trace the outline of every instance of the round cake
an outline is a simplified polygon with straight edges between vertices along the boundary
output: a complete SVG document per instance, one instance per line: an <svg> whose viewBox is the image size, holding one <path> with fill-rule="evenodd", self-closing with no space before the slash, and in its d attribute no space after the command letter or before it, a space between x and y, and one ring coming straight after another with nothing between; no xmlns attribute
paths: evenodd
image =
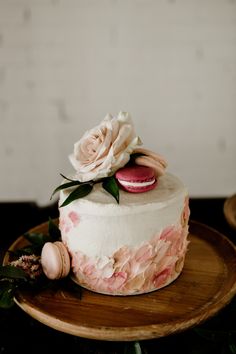
<svg viewBox="0 0 236 354"><path fill-rule="evenodd" d="M63 245L70 257L72 279L81 286L96 292L111 295L131 295L147 293L161 288L169 284L179 276L183 268L187 246L189 212L188 193L183 183L174 175L166 172L167 162L162 156L146 148L140 147L142 143L140 137L136 135L133 123L128 112L120 112L117 116L107 115L98 126L86 132L74 145L74 150L69 159L76 172L69 178L64 176L64 182L52 192L60 192L59 203L59 225ZM56 278L63 275L58 265L57 273L51 272L50 266L52 262L48 261L46 249L42 260L45 269ZM54 259L61 260L56 254ZM55 250L51 244L50 250Z"/></svg>
<svg viewBox="0 0 236 354"><path fill-rule="evenodd" d="M74 201L68 205L60 208L60 228L63 242L68 249L72 259L72 268L74 276L74 280L84 287L97 292L114 295L127 295L140 294L153 291L169 284L179 276L182 270L188 243L187 239L189 214L188 201L188 193L182 182L172 174L167 173L160 177L156 188L145 193L128 193L122 190L120 192L120 201L119 205L98 183L88 196ZM66 199L71 191L67 189L60 191L60 205Z"/></svg>

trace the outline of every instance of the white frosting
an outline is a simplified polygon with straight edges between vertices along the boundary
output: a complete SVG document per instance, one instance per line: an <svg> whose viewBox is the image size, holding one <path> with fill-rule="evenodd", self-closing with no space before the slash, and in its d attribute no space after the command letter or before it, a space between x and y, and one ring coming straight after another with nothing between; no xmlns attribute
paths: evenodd
<svg viewBox="0 0 236 354"><path fill-rule="evenodd" d="M101 184L96 184L92 192L87 196L77 200L64 207L60 208L60 223L71 223L70 231L66 232L61 228L63 241L66 243L71 252L75 252L79 250L90 257L98 258L103 257L109 257L117 250L125 245L132 247L138 247L143 243L152 238L168 226L175 225L179 223L184 204L184 200L188 193L182 182L172 174L167 173L159 178L157 187L150 191L143 193L130 193L120 190L120 202L118 205L114 198L102 188ZM78 225L74 227L68 216L72 213L76 213L79 217ZM60 192L60 199L59 204L60 206L71 191L68 189Z"/></svg>
<svg viewBox="0 0 236 354"><path fill-rule="evenodd" d="M155 183L155 177L153 180L145 182L132 182L121 180L119 178L119 183L124 186L138 187L142 187L149 186Z"/></svg>

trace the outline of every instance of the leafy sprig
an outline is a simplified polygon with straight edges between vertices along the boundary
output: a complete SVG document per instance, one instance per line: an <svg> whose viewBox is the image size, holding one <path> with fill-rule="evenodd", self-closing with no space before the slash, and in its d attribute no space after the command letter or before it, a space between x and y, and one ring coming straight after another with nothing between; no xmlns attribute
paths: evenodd
<svg viewBox="0 0 236 354"><path fill-rule="evenodd" d="M60 206L61 207L63 207L69 204L75 200L82 198L88 195L93 189L94 185L98 183L102 183L102 186L104 190L105 190L114 197L117 203L119 204L119 187L115 178L112 176L104 178L94 181L93 180L85 182L81 182L76 180L72 180L68 178L61 174L61 176L65 179L69 181L69 182L64 183L57 187L53 192L51 198L58 192L65 189L72 188L74 188L73 189L69 194L68 196Z"/></svg>
<svg viewBox="0 0 236 354"><path fill-rule="evenodd" d="M44 276L42 271L40 276L34 279L30 277L29 273L25 270L21 268L14 265L10 262L9 264L0 266L0 307L6 309L12 307L14 304L14 297L18 289L29 287L36 287L40 282L40 286L44 284L49 283L45 276ZM26 233L23 235L29 243L29 245L15 251L7 251L11 254L11 258L13 258L16 260L25 255L40 255L42 248L46 242L60 240L61 238L60 230L50 217L49 219L48 224L48 235L40 233Z"/></svg>
<svg viewBox="0 0 236 354"><path fill-rule="evenodd" d="M106 178L102 183L102 187L114 197L118 204L119 204L119 188L115 178L113 177L108 177L110 178Z"/></svg>
<svg viewBox="0 0 236 354"><path fill-rule="evenodd" d="M61 235L60 231L58 227L50 217L49 216L48 225L48 234L46 235L42 233L39 233L27 232L23 235L24 237L29 243L28 245L14 251L8 251L8 254L9 253L16 257L17 256L19 257L23 255L40 255L41 253L42 248L46 242L53 242L61 239Z"/></svg>
<svg viewBox="0 0 236 354"><path fill-rule="evenodd" d="M102 188L114 197L117 203L119 204L119 185L114 175L97 180L96 181L92 180L83 182L69 178L62 174L59 175L63 178L69 182L67 182L62 184L55 188L52 194L50 200L58 192L65 189L73 188L73 189L68 196L64 201L59 207L63 207L80 198L87 196L93 189L94 185L98 183L102 183ZM134 153L130 155L131 156L126 166L135 165L136 158L145 155L142 153Z"/></svg>

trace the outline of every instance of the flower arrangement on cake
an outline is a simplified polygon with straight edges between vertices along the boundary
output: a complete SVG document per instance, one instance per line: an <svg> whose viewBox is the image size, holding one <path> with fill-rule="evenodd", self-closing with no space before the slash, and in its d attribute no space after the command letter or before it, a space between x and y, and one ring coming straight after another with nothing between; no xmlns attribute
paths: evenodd
<svg viewBox="0 0 236 354"><path fill-rule="evenodd" d="M44 239L37 259L34 254L17 260L10 265L12 272L12 267L23 270L28 280L42 275L50 280L57 280L69 277L77 284L95 292L112 295L137 295L160 289L174 281L182 273L188 242L188 222L189 218L188 193L182 182L175 176L166 172L167 162L162 156L146 148L141 147L142 143L135 131L131 116L126 112L120 112L117 116L107 115L98 126L86 132L74 146L74 152L68 157L75 170L74 175L67 177L62 175L64 182L54 190L51 196L60 191L59 204L59 228L57 232L57 240ZM4 269L2 275L4 280Z"/></svg>
<svg viewBox="0 0 236 354"><path fill-rule="evenodd" d="M154 188L158 177L164 174L167 163L163 157L147 149L139 147L142 143L140 137L136 135L133 123L130 115L126 112L120 112L116 118L108 114L100 124L94 128L86 132L79 141L74 144L74 152L68 157L76 172L73 180L63 175L61 176L70 182L61 185L54 190L53 195L60 190L77 186L69 195L67 199L63 202L62 207L72 202L73 200L84 197L92 191L94 185L98 183L102 183L102 187L114 197L119 204L119 188L131 185L131 188L125 188L131 192L135 192L146 191ZM145 189L143 190L133 187L131 182L122 180L125 173L126 179L133 178L137 178ZM119 170L125 166L134 167L128 174L127 168L124 172ZM149 179L145 184L143 180L145 177ZM141 169L137 167L142 165ZM144 176L146 173L148 177Z"/></svg>

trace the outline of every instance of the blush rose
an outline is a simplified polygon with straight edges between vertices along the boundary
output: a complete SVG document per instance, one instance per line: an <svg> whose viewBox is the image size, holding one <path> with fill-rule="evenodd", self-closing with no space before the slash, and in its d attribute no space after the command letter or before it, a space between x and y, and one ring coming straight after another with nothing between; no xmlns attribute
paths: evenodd
<svg viewBox="0 0 236 354"><path fill-rule="evenodd" d="M78 181L85 182L92 180L96 180L113 175L118 169L124 166L130 160L130 155L138 145L141 145L141 140L135 133L134 126L130 115L126 112L120 112L116 118L108 114L99 125L85 133L79 141L74 144L74 152L69 157L69 159L76 171Z"/></svg>

